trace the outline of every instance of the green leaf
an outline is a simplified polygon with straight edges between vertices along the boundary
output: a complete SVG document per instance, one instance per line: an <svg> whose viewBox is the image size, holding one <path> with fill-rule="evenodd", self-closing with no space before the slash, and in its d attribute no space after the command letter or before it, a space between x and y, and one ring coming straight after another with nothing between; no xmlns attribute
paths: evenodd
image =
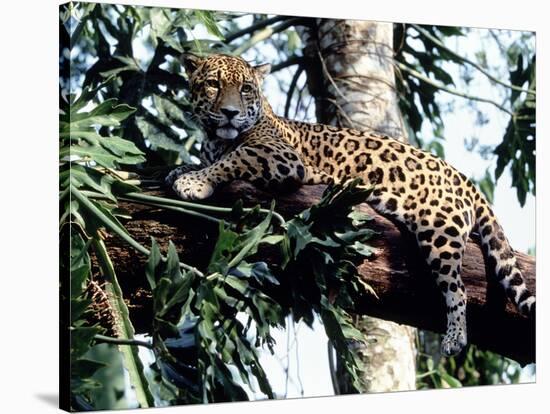
<svg viewBox="0 0 550 414"><path fill-rule="evenodd" d="M161 255L159 246L155 239L151 236L151 245L150 254L146 266L145 271L146 277L152 290L154 291L156 287L157 277L157 269L161 261Z"/></svg>
<svg viewBox="0 0 550 414"><path fill-rule="evenodd" d="M363 256L368 257L372 256L374 253L374 249L371 247L365 244L358 241L355 241L352 247L355 252Z"/></svg>
<svg viewBox="0 0 550 414"><path fill-rule="evenodd" d="M60 174L60 181L67 179L77 188L84 188L88 190L94 190L104 195L116 203L116 199L111 190L111 186L115 180L112 176L104 174L92 168L81 165L73 165L73 166ZM68 183L66 184L62 184L63 187L68 187Z"/></svg>
<svg viewBox="0 0 550 414"><path fill-rule="evenodd" d="M190 163L189 153L186 147L186 142L167 126L161 130L158 125L154 125L147 121L144 117L138 116L136 119L136 124L145 138L150 142L153 149L157 151L161 149L177 153L177 155L181 157L184 163Z"/></svg>
<svg viewBox="0 0 550 414"><path fill-rule="evenodd" d="M167 260L166 267L166 273L172 281L176 281L181 279L182 275L180 269L178 255L175 246L172 241L169 241Z"/></svg>
<svg viewBox="0 0 550 414"><path fill-rule="evenodd" d="M365 213L358 210L354 210L347 216L353 220L352 223L355 226L360 226L373 219L368 213Z"/></svg>
<svg viewBox="0 0 550 414"><path fill-rule="evenodd" d="M307 225L299 220L294 219L289 221L287 227L287 233L289 238L293 241L294 247L292 253L294 257L297 257L300 252L311 242L312 236L310 230L311 224Z"/></svg>
<svg viewBox="0 0 550 414"><path fill-rule="evenodd" d="M424 147L426 150L431 152L435 154L438 158L445 159L445 154L443 145L439 141L434 139L435 140L430 141L428 145Z"/></svg>
<svg viewBox="0 0 550 414"><path fill-rule="evenodd" d="M74 362L83 356L87 352L94 337L97 334L101 331L101 328L94 326L92 327L74 327L71 331L71 361Z"/></svg>
<svg viewBox="0 0 550 414"><path fill-rule="evenodd" d="M279 281L274 277L269 268L265 262L261 262L249 263L243 261L235 268L230 269L228 273L235 276L245 278L253 277L255 279L261 284L266 280L271 283L275 285L280 285Z"/></svg>
<svg viewBox="0 0 550 414"><path fill-rule="evenodd" d="M119 126L122 121L135 112L135 109L125 104L118 105L116 99L111 98L98 105L92 110L89 112L71 112L71 116L70 129L81 129L94 126Z"/></svg>
<svg viewBox="0 0 550 414"><path fill-rule="evenodd" d="M334 234L342 241L348 244L352 243L358 240L364 241L369 239L373 237L376 233L374 230L366 228L356 230L358 229L352 229L348 231L341 233L335 232Z"/></svg>
<svg viewBox="0 0 550 414"><path fill-rule="evenodd" d="M119 338L133 340L135 331L129 316L129 312L126 304L112 263L102 240L94 237L93 244L99 266L105 279L104 289L107 294L107 298L110 308L114 315L113 319L115 324L114 330ZM150 390L149 384L144 372L144 368L135 346L120 345L118 348L123 357L124 365L128 372L130 377L130 382L136 394L136 398L141 408L154 406L154 400Z"/></svg>
<svg viewBox="0 0 550 414"><path fill-rule="evenodd" d="M441 379L445 382L451 387L453 388L457 388L462 387L462 386L461 382L457 379L446 373L440 373Z"/></svg>
<svg viewBox="0 0 550 414"><path fill-rule="evenodd" d="M169 16L169 12L161 8L150 8L151 38L155 47L158 42L157 38L163 38L169 33L172 28L172 22Z"/></svg>
<svg viewBox="0 0 550 414"><path fill-rule="evenodd" d="M261 241L261 243L266 243L271 245L275 245L280 243L284 240L284 236L282 235L268 235L270 236L263 237Z"/></svg>
<svg viewBox="0 0 550 414"><path fill-rule="evenodd" d="M106 344L97 344L90 349L86 354L86 358L90 358L90 361L96 362L102 368L95 371L91 377L99 386L98 388L91 390L90 395L95 410L106 410L125 409L132 408L125 392L125 375L122 357L116 345Z"/></svg>
<svg viewBox="0 0 550 414"><path fill-rule="evenodd" d="M297 32L293 29L290 29L286 31L287 37L287 47L290 53L292 53L302 47L302 45L300 37Z"/></svg>
<svg viewBox="0 0 550 414"><path fill-rule="evenodd" d="M91 241L90 239L86 243L77 232L71 232L70 263L71 291L71 299L74 299L82 295L88 284L88 277L91 270L90 257L89 259L88 251Z"/></svg>
<svg viewBox="0 0 550 414"><path fill-rule="evenodd" d="M209 33L217 37L223 41L224 37L219 28L217 24L216 20L214 16L214 12L203 10L195 10L194 13L198 20L202 22L206 28Z"/></svg>
<svg viewBox="0 0 550 414"><path fill-rule="evenodd" d="M60 182L61 194L73 193L73 189L94 192L109 199L110 203L87 200L121 229L125 231L123 227L113 215L117 202L116 195L140 189L124 183L114 175L98 168L116 169L125 164L136 164L144 161L143 153L132 142L116 136L105 136L99 133L107 127L120 126L122 122L136 110L125 104L119 105L117 100L113 98L104 100L86 112L84 108L90 106L100 90L112 82L112 78L93 88L86 86L78 98L72 97L72 104L68 113L60 117ZM64 218L70 213L80 225L88 230L98 229L101 225L95 215L81 209L79 201L74 199L65 204Z"/></svg>
<svg viewBox="0 0 550 414"><path fill-rule="evenodd" d="M478 185L480 189L485 196L489 203L493 204L494 200L494 194L495 184L490 173L489 174L489 169L487 169L484 178L479 181Z"/></svg>
<svg viewBox="0 0 550 414"><path fill-rule="evenodd" d="M113 69L107 70L109 71L100 72L100 75L105 78L109 78L113 76L118 75L123 72L132 71L137 72L141 72L141 69L137 63L134 59L127 56L114 56L115 58L123 63L123 65Z"/></svg>
<svg viewBox="0 0 550 414"><path fill-rule="evenodd" d="M217 272L224 274L231 268L236 266L248 256L255 253L260 243L264 238L271 222L272 214L272 209L260 223L250 230L240 235L226 228L223 222L220 223L218 239L207 270L212 273Z"/></svg>

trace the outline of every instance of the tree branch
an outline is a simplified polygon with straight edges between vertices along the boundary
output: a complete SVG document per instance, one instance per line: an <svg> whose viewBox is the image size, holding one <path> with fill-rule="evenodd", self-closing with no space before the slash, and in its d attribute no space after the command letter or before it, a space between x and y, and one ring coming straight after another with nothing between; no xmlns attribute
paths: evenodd
<svg viewBox="0 0 550 414"><path fill-rule="evenodd" d="M445 332L445 309L443 298L419 259L416 245L407 233L403 233L392 223L365 205L360 209L373 216L372 226L380 235L371 242L376 251L375 257L365 261L359 268L359 277L374 288L378 298L366 297L354 306L353 313L365 314L438 332ZM511 358L523 364L535 361L535 322L521 316L505 296L500 286L487 283L484 259L478 243L475 238L468 241L462 268L462 275L469 298L467 310L469 342ZM132 237L144 244L148 244L152 234L162 247L172 240L177 247L181 260L191 263L199 268L205 268L208 263L217 228L200 219L181 215L174 212L122 202L121 206L132 214L133 218L125 225ZM107 236L106 241L111 256L116 264L120 282L131 303L129 307L136 332L146 332L150 329L151 299L148 295L143 268L145 257L134 254L116 238ZM269 206L273 195L257 190L249 183L235 182L218 192L208 203L231 206L239 198L247 205ZM319 201L325 186L305 186L293 193L277 196L276 211L289 218ZM535 294L535 258L516 252L519 265L530 289ZM264 252L261 260L268 262L277 260L277 253Z"/></svg>
<svg viewBox="0 0 550 414"><path fill-rule="evenodd" d="M401 70L408 72L412 76L427 84L428 84L438 89L457 96L472 100L491 104L511 116L515 114L503 106L494 101L489 99L463 93L453 89L449 88L442 84L434 81L426 76L415 70L398 61L395 61L396 66Z"/></svg>
<svg viewBox="0 0 550 414"><path fill-rule="evenodd" d="M463 56L457 53L443 44L443 43L433 36L427 31L424 29L422 29L419 25L413 24L411 26L422 35L440 48L448 52L466 63L472 66L482 73L488 78L492 81L501 85L507 88L533 95L536 96L536 91L522 88L515 85L509 84L500 80L491 74L478 64Z"/></svg>
<svg viewBox="0 0 550 414"><path fill-rule="evenodd" d="M300 64L302 63L304 59L302 56L297 55L293 55L284 61L279 63L272 66L270 74L286 68L293 65Z"/></svg>
<svg viewBox="0 0 550 414"><path fill-rule="evenodd" d="M285 30L294 25L300 24L305 19L298 17L296 18L291 18L282 22L276 26L270 27L269 26L257 31L246 41L235 49L234 52L235 55L240 55L252 47L256 44L268 38L274 34L279 33Z"/></svg>
<svg viewBox="0 0 550 414"><path fill-rule="evenodd" d="M235 40L240 37L244 36L248 34L251 34L256 31L264 28L274 23L285 20L291 18L287 16L275 16L270 18L260 20L257 22L243 29L233 33L225 37L225 43L229 43Z"/></svg>
<svg viewBox="0 0 550 414"><path fill-rule="evenodd" d="M125 339L112 337L96 334L93 339L98 342L107 343L119 345L123 345L140 346L145 347L149 349L153 349L153 347L150 343L143 341L132 339Z"/></svg>
<svg viewBox="0 0 550 414"><path fill-rule="evenodd" d="M284 117L287 118L289 113L291 103L298 80L304 69L304 67L303 66L299 66L294 74L288 89L286 102L285 103L284 113Z"/></svg>

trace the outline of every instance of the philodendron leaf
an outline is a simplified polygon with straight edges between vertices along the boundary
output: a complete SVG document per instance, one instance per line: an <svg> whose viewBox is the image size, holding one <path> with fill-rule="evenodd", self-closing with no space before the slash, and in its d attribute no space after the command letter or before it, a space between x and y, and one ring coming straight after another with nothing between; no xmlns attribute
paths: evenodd
<svg viewBox="0 0 550 414"><path fill-rule="evenodd" d="M99 266L105 280L104 289L107 294L106 296L110 308L113 313L114 326L113 328L118 338L129 340L133 340L135 332L134 328L129 316L129 311L127 306L112 263L103 240L96 236L93 241L93 244ZM118 348L123 357L124 365L128 371L130 378L131 385L135 391L137 401L142 408L154 406L154 399L151 393L149 383L144 373L144 366L139 357L137 347L135 346L120 345Z"/></svg>
<svg viewBox="0 0 550 414"><path fill-rule="evenodd" d="M151 245L150 254L146 265L145 272L147 279L152 290L155 290L157 282L157 269L161 261L161 255L159 246L155 239L151 236Z"/></svg>
<svg viewBox="0 0 550 414"><path fill-rule="evenodd" d="M126 409L131 408L130 401L126 396L125 372L124 371L123 360L117 346L108 344L97 344L90 349L86 355L89 368L94 370L94 365L101 369L96 369L91 374L91 378L99 384L100 388L95 389L90 392L90 396L95 409L102 410Z"/></svg>
<svg viewBox="0 0 550 414"><path fill-rule="evenodd" d="M311 224L307 225L297 218L293 220L289 221L287 226L288 230L288 237L293 240L294 247L292 251L294 257L297 257L298 255L306 246L312 239L312 235L309 230L310 230Z"/></svg>
<svg viewBox="0 0 550 414"><path fill-rule="evenodd" d="M88 278L91 268L90 259L88 253L88 249L91 243L91 239L85 242L77 232L73 232L71 235L70 260L71 290L71 298L74 299L82 295L88 283Z"/></svg>
<svg viewBox="0 0 550 414"><path fill-rule="evenodd" d="M248 256L253 254L257 251L258 247L266 235L270 225L272 216L272 209L258 225L240 235L226 227L225 223L220 222L218 239L207 270L212 273L217 272L224 274L230 269L238 265Z"/></svg>
<svg viewBox="0 0 550 414"><path fill-rule="evenodd" d="M194 13L197 19L203 23L209 33L223 40L224 37L217 24L216 20L214 16L214 12L210 11L202 10L195 10Z"/></svg>
<svg viewBox="0 0 550 414"><path fill-rule="evenodd" d="M101 103L88 112L77 112L71 111L70 130L79 129L83 129L87 127L98 126L119 126L122 121L135 112L135 109L125 104L119 104L116 98L110 98Z"/></svg>
<svg viewBox="0 0 550 414"><path fill-rule="evenodd" d="M98 95L100 90L112 80L110 79L94 88L86 86L76 100L73 96L69 112L63 114L60 118L60 187L63 193L71 186L76 189L96 192L108 198L111 204L106 207L109 212L116 207L116 195L124 192L140 190L123 183L111 170L119 169L123 165L134 165L145 161L144 154L133 142L117 136L111 132L107 134L103 131L108 131L120 127L122 122L134 113L136 109L124 104L119 104L116 98L102 100ZM65 207L83 226L87 228L85 217L79 214L78 205L73 206L65 202Z"/></svg>
<svg viewBox="0 0 550 414"><path fill-rule="evenodd" d="M461 382L457 379L446 373L442 373L440 374L442 381L443 381L453 388L458 388L462 387L462 386Z"/></svg>
<svg viewBox="0 0 550 414"><path fill-rule="evenodd" d="M267 281L275 285L280 285L279 281L274 277L269 268L265 262L246 263L244 260L240 265L235 268L230 269L228 273L238 277L247 278L252 277L262 284Z"/></svg>
<svg viewBox="0 0 550 414"><path fill-rule="evenodd" d="M166 273L169 275L172 282L176 282L182 279L182 275L180 269L178 255L175 246L172 241L169 241L168 252L166 266Z"/></svg>

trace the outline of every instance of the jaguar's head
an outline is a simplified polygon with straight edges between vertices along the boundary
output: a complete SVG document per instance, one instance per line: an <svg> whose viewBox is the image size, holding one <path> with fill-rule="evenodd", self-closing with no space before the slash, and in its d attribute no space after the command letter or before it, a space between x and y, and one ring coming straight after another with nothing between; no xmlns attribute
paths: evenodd
<svg viewBox="0 0 550 414"><path fill-rule="evenodd" d="M262 115L263 107L263 96L261 90L262 79L270 72L270 64L265 64L253 67L241 58L227 55L218 54L201 57L191 54L186 54L181 57L190 82L191 100L194 108L194 112L205 129L219 138L228 139L235 139L242 133L253 127Z"/></svg>

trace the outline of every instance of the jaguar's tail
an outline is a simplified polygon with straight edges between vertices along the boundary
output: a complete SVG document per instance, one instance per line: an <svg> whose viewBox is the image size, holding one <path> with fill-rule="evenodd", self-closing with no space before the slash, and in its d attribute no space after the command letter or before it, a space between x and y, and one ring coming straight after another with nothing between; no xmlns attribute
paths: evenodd
<svg viewBox="0 0 550 414"><path fill-rule="evenodd" d="M507 295L513 302L521 313L527 316L534 316L535 312L535 296L530 293L520 270L518 267L514 253L503 231L487 201L481 196L476 203L476 226L480 236L486 263L488 268L491 273L487 277L495 277L498 282L503 286Z"/></svg>

